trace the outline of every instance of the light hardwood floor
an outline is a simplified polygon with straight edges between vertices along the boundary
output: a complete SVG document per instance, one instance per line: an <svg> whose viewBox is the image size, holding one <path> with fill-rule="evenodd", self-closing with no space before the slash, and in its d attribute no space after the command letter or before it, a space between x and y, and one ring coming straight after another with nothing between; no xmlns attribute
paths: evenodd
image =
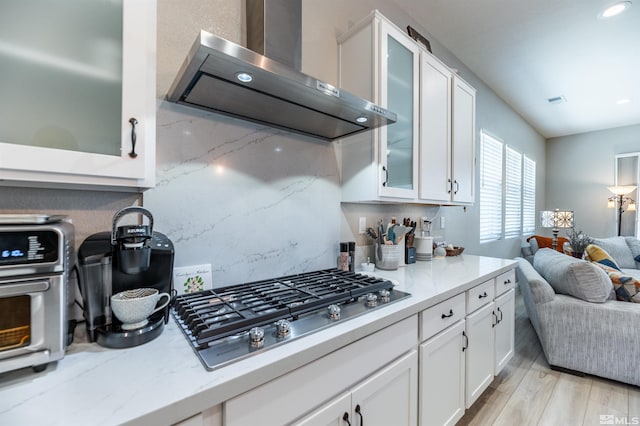
<svg viewBox="0 0 640 426"><path fill-rule="evenodd" d="M546 425L559 426L570 425L635 424L640 425L640 388L592 376L580 377L550 369L534 330L527 315L519 293L516 298L515 356L459 422L458 425ZM637 364L628 368L640 368L640 359ZM612 347L612 357L616 355Z"/></svg>

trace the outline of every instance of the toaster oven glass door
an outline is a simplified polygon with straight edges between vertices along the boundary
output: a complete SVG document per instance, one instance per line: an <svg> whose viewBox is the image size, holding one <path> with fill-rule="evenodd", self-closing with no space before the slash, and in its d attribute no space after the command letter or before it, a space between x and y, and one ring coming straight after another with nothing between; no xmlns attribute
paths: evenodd
<svg viewBox="0 0 640 426"><path fill-rule="evenodd" d="M31 296L27 295L20 295L18 296L6 297L0 298L0 351L2 351L29 346L31 342Z"/></svg>

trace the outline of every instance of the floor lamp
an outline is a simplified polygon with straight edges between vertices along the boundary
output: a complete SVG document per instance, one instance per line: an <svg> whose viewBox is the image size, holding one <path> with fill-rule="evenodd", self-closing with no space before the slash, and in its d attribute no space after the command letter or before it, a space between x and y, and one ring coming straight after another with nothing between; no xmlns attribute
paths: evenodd
<svg viewBox="0 0 640 426"><path fill-rule="evenodd" d="M540 211L540 219L541 227L546 228L552 228L553 239L552 240L552 246L553 250L557 250L557 236L560 228L572 228L574 225L574 211L563 211L556 209L553 211Z"/></svg>
<svg viewBox="0 0 640 426"><path fill-rule="evenodd" d="M610 208L616 208L617 204L618 211L617 226L618 224L617 235L621 236L621 220L626 206L628 211L636 211L636 201L627 195L635 190L637 186L611 186L607 188L614 196L609 197L607 207Z"/></svg>

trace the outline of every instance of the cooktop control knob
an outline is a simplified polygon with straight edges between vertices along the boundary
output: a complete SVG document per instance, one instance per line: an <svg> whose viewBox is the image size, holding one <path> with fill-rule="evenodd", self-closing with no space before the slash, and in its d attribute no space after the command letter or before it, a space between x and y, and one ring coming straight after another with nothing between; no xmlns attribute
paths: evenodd
<svg viewBox="0 0 640 426"><path fill-rule="evenodd" d="M286 337L290 334L291 326L290 322L289 321L285 319L281 319L276 322L276 336L280 338Z"/></svg>
<svg viewBox="0 0 640 426"><path fill-rule="evenodd" d="M264 346L264 329L260 327L254 327L249 330L249 334L250 346L253 348L260 348Z"/></svg>
<svg viewBox="0 0 640 426"><path fill-rule="evenodd" d="M380 301L384 303L389 302L390 298L390 291L387 289L384 289L380 290L378 294L379 294Z"/></svg>
<svg viewBox="0 0 640 426"><path fill-rule="evenodd" d="M373 293L368 293L365 298L367 307L373 307L377 306L377 301L378 297Z"/></svg>
<svg viewBox="0 0 640 426"><path fill-rule="evenodd" d="M341 310L339 306L335 304L332 304L328 306L328 317L332 320L339 320L340 316Z"/></svg>

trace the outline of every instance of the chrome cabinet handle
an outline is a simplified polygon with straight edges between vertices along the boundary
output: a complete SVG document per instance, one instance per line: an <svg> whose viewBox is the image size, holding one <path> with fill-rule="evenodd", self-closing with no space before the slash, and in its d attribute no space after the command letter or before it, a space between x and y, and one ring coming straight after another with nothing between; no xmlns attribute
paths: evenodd
<svg viewBox="0 0 640 426"><path fill-rule="evenodd" d="M138 154L135 152L136 146L137 137L136 132L136 126L138 122L136 118L133 117L129 119L129 123L132 125L131 134L131 141L132 149L129 153L128 155L132 158L136 158Z"/></svg>

